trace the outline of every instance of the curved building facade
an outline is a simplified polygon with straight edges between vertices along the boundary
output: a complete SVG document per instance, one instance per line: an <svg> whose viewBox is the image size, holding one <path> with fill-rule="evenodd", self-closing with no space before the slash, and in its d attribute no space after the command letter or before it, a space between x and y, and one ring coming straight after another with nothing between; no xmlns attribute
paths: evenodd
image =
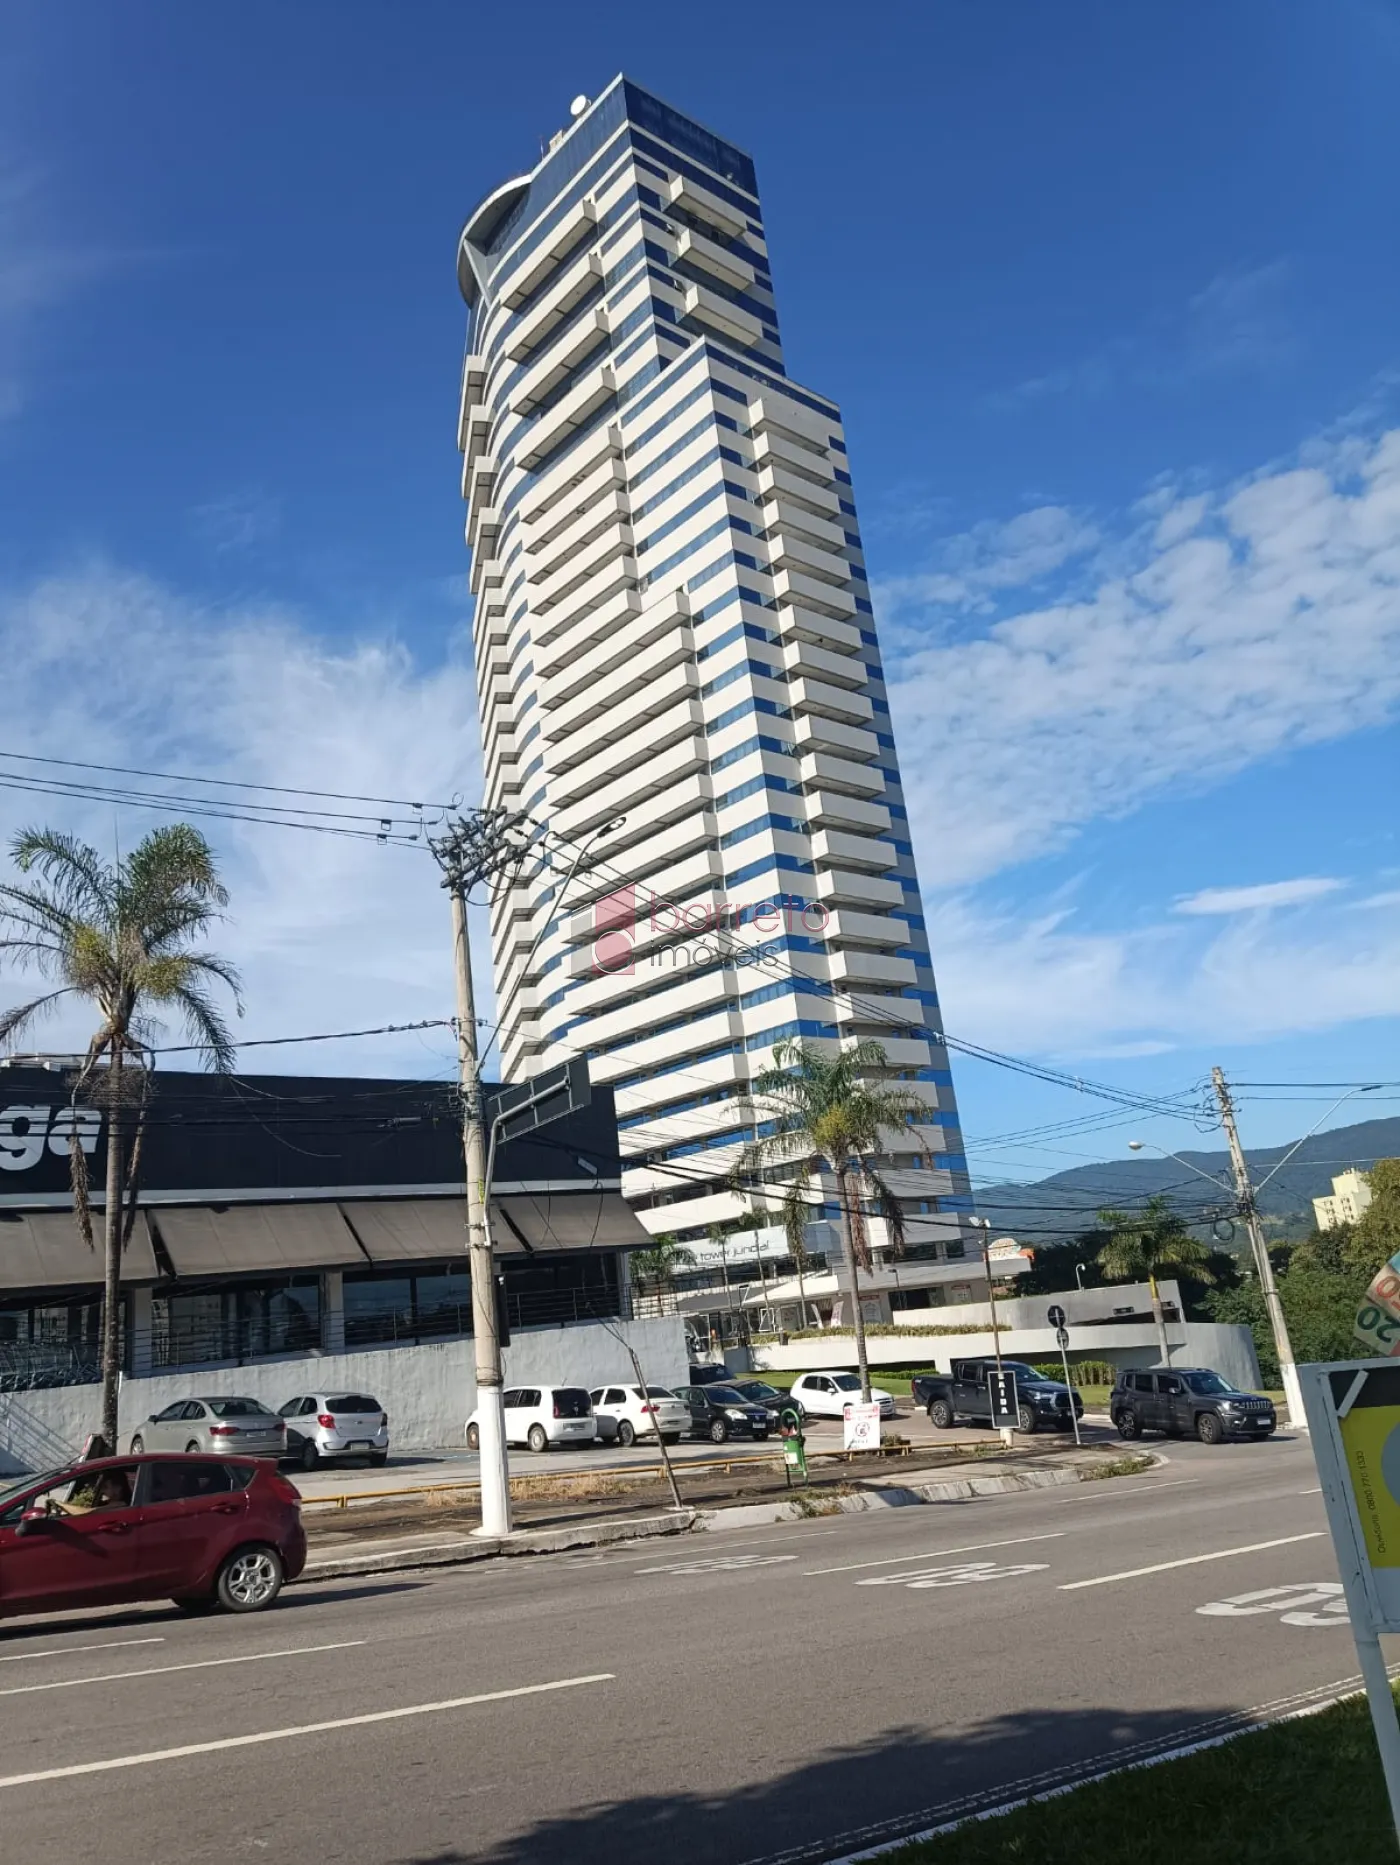
<svg viewBox="0 0 1400 1865"><path fill-rule="evenodd" d="M894 1136L883 1168L907 1206L910 1250L897 1271L874 1278L886 1308L974 1297L982 1288L968 1238L969 1190L839 409L786 373L754 166L745 154L620 76L560 134L534 169L494 189L468 219L458 249L458 278L471 312L459 417L487 803L524 811L551 833L552 861L498 896L490 910L504 1072L518 1077L580 1052L617 1095L629 1199L650 1231L698 1240L754 1208L725 1179L755 1120L748 1087L784 1035L826 1045L871 1036L930 1105L929 1120Z"/></svg>

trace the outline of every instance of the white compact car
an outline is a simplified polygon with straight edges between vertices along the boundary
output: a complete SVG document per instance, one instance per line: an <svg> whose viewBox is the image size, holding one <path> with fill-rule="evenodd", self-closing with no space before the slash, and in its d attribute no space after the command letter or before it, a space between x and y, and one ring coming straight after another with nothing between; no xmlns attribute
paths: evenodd
<svg viewBox="0 0 1400 1865"><path fill-rule="evenodd" d="M364 1457L373 1465L384 1466L389 1452L388 1416L376 1398L363 1393L324 1392L293 1398L279 1408L279 1417L286 1421L286 1456L297 1460L305 1470L313 1469L324 1460Z"/></svg>
<svg viewBox="0 0 1400 1865"><path fill-rule="evenodd" d="M590 1395L601 1439L628 1447L640 1436L659 1433L666 1443L676 1443L691 1424L689 1407L668 1388L657 1386L620 1385L595 1389Z"/></svg>
<svg viewBox="0 0 1400 1865"><path fill-rule="evenodd" d="M799 1401L807 1417L841 1419L848 1405L861 1403L861 1387L859 1377L851 1372L838 1371L826 1373L806 1373L794 1380L790 1389L793 1397ZM896 1417L895 1401L889 1391L871 1385L871 1401L879 1405L881 1419Z"/></svg>
<svg viewBox="0 0 1400 1865"><path fill-rule="evenodd" d="M524 1445L538 1453L560 1444L591 1444L597 1435L597 1423L588 1392L578 1386L509 1388L503 1394L506 1444ZM466 1425L466 1438L469 1449L478 1450L480 1442L478 1412L474 1410Z"/></svg>

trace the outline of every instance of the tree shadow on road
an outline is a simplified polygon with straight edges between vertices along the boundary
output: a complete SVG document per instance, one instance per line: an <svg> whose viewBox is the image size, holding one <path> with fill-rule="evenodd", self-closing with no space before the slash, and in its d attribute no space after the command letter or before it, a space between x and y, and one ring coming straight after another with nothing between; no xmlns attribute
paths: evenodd
<svg viewBox="0 0 1400 1865"><path fill-rule="evenodd" d="M712 1706L679 1713L660 1727L654 1718L616 1715L618 1739L645 1778L653 1753L665 1764L685 1752L695 1786L685 1792L594 1803L542 1820L505 1842L405 1853L393 1865L655 1865L805 1865L860 1849L1190 1742L1250 1725L1249 1714L1227 1710L1028 1709L934 1735L925 1728L895 1727L863 1744L820 1752L798 1769L725 1791L706 1791L705 1725L712 1716L743 1721L744 1711L727 1709L721 1692ZM521 1769L568 1775L568 1753L532 1752L527 1740L521 1748ZM751 1752L754 1774L763 1773L768 1743L756 1722ZM782 1745L804 1718L798 1691ZM956 1716L956 1685L948 1689L949 1715Z"/></svg>

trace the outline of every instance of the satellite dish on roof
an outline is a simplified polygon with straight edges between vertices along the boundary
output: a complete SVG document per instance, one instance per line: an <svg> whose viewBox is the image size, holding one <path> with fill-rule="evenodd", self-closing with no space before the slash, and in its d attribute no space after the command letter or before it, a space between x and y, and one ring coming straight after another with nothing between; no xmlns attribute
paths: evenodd
<svg viewBox="0 0 1400 1865"><path fill-rule="evenodd" d="M571 119L578 119L586 110L589 106L590 100L585 94L578 94L571 102L569 107Z"/></svg>

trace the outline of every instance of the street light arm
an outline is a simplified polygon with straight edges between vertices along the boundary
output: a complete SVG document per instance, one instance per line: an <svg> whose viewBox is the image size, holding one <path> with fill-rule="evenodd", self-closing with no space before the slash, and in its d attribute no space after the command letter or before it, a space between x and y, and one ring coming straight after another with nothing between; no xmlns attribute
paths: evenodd
<svg viewBox="0 0 1400 1865"><path fill-rule="evenodd" d="M1356 1095L1373 1091L1382 1085L1378 1083L1365 1085L1351 1090L1331 1105L1308 1132L1296 1142L1270 1172L1254 1189L1255 1197L1260 1192L1294 1155L1308 1138L1312 1137L1335 1110Z"/></svg>
<svg viewBox="0 0 1400 1865"><path fill-rule="evenodd" d="M1152 1150L1157 1151L1162 1157L1171 1159L1219 1188L1233 1195L1235 1189L1227 1181L1219 1179L1176 1154L1168 1152L1152 1143L1138 1141L1136 1147L1150 1146ZM1135 1143L1129 1142L1131 1148Z"/></svg>

